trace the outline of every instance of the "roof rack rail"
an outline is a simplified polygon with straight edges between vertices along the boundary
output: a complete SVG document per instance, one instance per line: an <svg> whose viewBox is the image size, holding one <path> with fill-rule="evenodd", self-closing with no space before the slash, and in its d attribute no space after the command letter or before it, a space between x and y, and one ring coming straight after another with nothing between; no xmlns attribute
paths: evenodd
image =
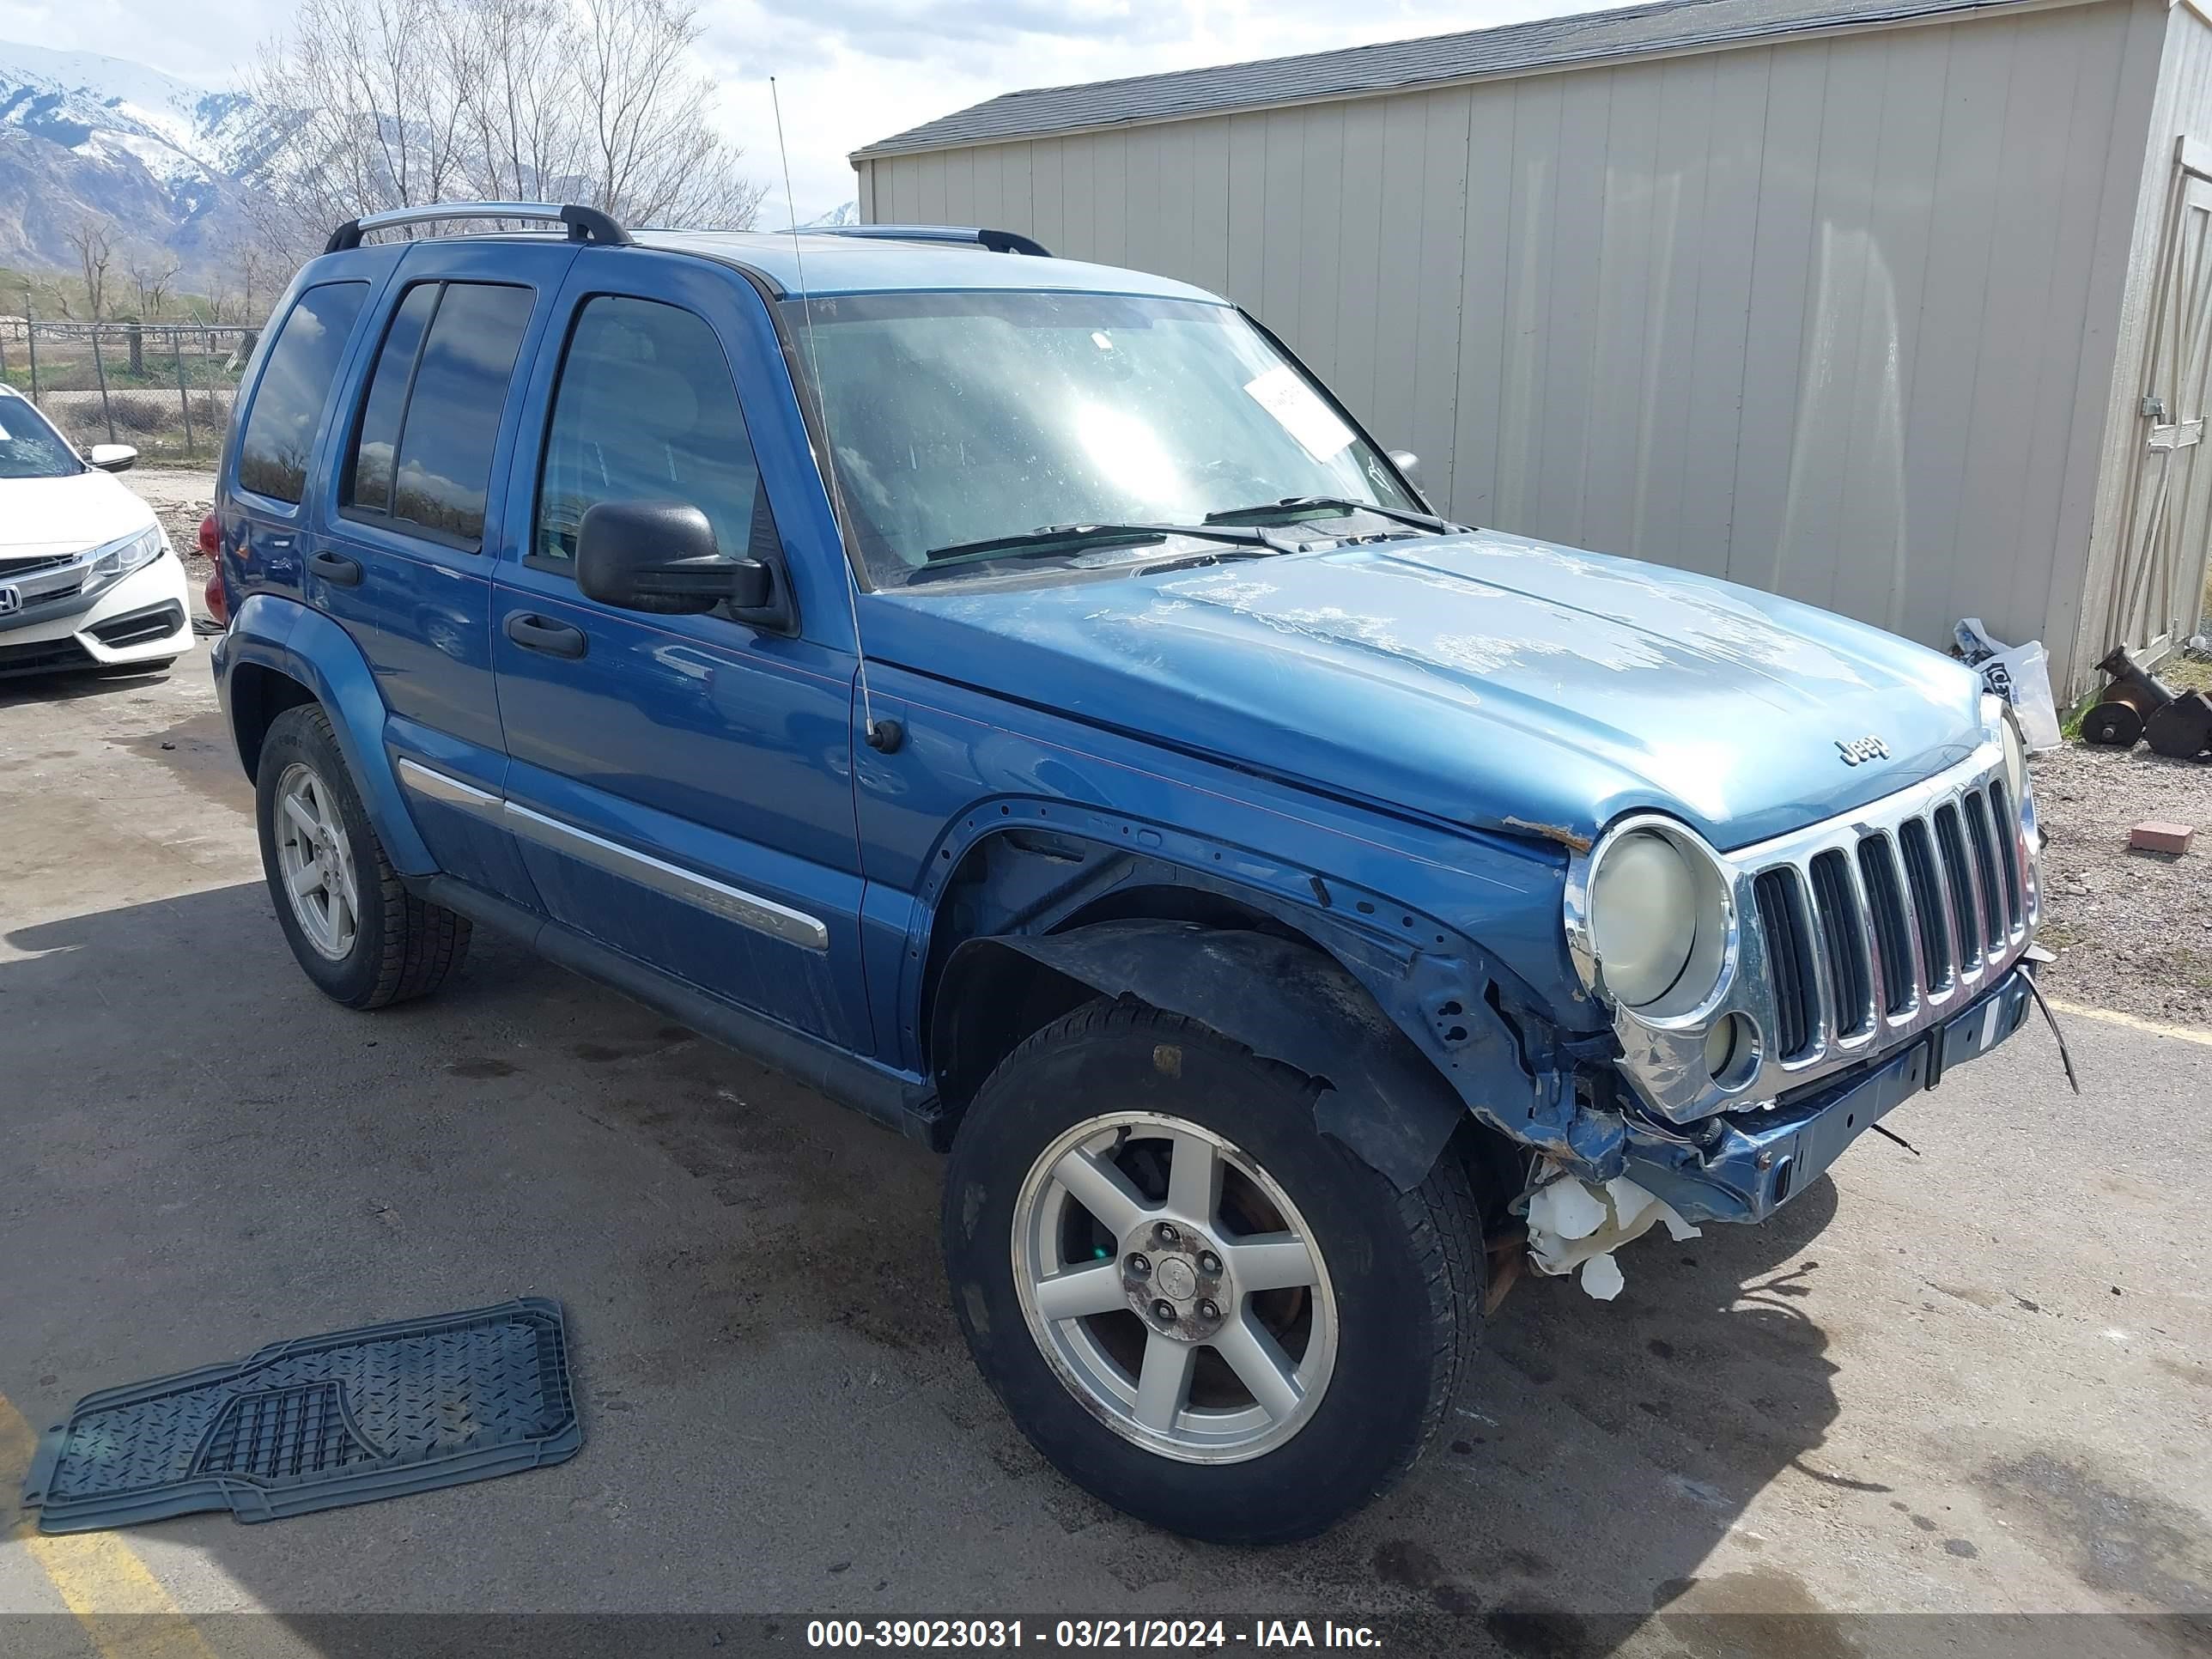
<svg viewBox="0 0 2212 1659"><path fill-rule="evenodd" d="M566 224L570 240L617 246L632 246L630 234L606 213L587 206L541 203L477 201L444 203L387 210L345 222L333 230L325 244L325 253L357 248L366 233L397 226L465 219L510 219Z"/></svg>
<svg viewBox="0 0 2212 1659"><path fill-rule="evenodd" d="M799 227L800 232L875 240L916 240L980 246L988 251L1050 258L1050 251L1027 235L1000 229L936 225L870 223L847 225Z"/></svg>

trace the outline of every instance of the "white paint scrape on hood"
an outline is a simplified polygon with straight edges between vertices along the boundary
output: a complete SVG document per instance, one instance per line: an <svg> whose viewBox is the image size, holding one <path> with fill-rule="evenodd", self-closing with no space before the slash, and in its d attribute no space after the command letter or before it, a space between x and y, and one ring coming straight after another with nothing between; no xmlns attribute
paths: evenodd
<svg viewBox="0 0 2212 1659"><path fill-rule="evenodd" d="M1701 1236L1700 1231L1652 1192L1623 1176L1599 1186L1572 1176L1547 1159L1539 1172L1540 1186L1529 1200L1528 1221L1529 1256L1540 1273L1559 1277L1580 1269L1582 1288L1594 1298L1609 1301L1618 1295L1626 1282L1612 1253L1662 1222L1676 1243Z"/></svg>
<svg viewBox="0 0 2212 1659"><path fill-rule="evenodd" d="M13 559L78 552L135 534L157 523L150 506L113 477L94 468L58 478L0 479L0 556Z"/></svg>

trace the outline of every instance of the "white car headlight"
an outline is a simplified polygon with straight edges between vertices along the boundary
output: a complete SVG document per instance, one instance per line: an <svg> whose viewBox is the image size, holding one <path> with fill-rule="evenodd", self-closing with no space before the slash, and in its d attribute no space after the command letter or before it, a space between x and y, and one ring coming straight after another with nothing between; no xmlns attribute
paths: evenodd
<svg viewBox="0 0 2212 1659"><path fill-rule="evenodd" d="M94 550L84 586L87 590L102 587L162 556L167 549L159 526L149 526L144 531Z"/></svg>
<svg viewBox="0 0 2212 1659"><path fill-rule="evenodd" d="M1585 929L1598 986L1608 998L1647 1018L1667 1018L1690 1012L1705 1001L1717 988L1726 961L1731 912L1727 884L1711 857L1682 835L1662 826L1633 826L1605 840L1595 851L1587 888Z"/></svg>

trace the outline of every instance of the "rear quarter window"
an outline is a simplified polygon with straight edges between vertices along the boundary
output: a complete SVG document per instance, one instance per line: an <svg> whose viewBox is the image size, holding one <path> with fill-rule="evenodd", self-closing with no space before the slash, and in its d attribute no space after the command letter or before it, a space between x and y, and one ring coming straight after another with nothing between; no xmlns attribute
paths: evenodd
<svg viewBox="0 0 2212 1659"><path fill-rule="evenodd" d="M281 327L256 390L239 447L238 480L240 488L295 505L302 499L314 438L345 347L369 289L367 283L354 281L316 285L303 292Z"/></svg>

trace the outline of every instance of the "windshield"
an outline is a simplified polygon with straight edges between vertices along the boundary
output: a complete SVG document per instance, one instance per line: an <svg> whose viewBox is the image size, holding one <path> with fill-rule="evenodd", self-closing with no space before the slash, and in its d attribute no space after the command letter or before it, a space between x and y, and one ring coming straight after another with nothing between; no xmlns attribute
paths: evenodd
<svg viewBox="0 0 2212 1659"><path fill-rule="evenodd" d="M927 562L928 554L1065 526L1188 523L1296 496L1323 496L1415 509L1386 461L1297 368L1231 307L1212 303L1085 294L988 291L829 296L812 301L811 329L799 301L784 304L802 371L818 371L844 505L872 576L897 586Z"/></svg>
<svg viewBox="0 0 2212 1659"><path fill-rule="evenodd" d="M28 401L15 396L0 397L0 479L27 479L72 476L84 469L71 450Z"/></svg>

